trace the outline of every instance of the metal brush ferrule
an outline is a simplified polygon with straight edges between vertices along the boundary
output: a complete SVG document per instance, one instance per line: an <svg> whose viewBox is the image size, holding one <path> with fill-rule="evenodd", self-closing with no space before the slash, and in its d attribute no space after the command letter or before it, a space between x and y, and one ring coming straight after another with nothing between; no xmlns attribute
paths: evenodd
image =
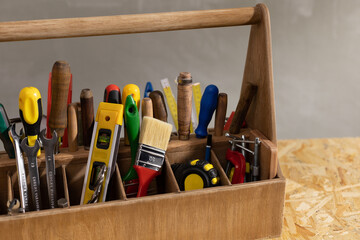
<svg viewBox="0 0 360 240"><path fill-rule="evenodd" d="M165 151L145 144L140 144L138 150L135 161L135 165L136 165L144 167L158 171L160 170L163 164L165 156Z"/></svg>

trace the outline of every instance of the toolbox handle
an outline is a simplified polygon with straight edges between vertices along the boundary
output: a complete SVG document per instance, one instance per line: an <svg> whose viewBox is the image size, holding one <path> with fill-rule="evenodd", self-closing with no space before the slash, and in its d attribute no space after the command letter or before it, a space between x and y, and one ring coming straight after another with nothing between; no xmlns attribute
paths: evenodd
<svg viewBox="0 0 360 240"><path fill-rule="evenodd" d="M108 16L73 18L22 21L6 22L0 22L0 42L61 38L81 37L107 35L137 33L155 32L179 30L220 27L246 25L257 24L261 18L261 11L256 7L241 8L212 10L170 12L160 13Z"/></svg>

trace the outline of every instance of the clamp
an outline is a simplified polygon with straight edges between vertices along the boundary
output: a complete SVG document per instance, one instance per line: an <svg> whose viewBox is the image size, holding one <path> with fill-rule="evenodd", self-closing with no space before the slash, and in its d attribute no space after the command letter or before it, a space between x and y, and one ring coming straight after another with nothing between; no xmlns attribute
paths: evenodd
<svg viewBox="0 0 360 240"><path fill-rule="evenodd" d="M225 136L233 139L228 141L232 144L231 151L235 151L236 147L237 147L241 149L243 153L248 152L253 155L253 161L250 167L251 175L251 181L255 181L259 180L260 171L259 156L259 149L261 142L260 140L257 136L254 141L247 140L246 141L244 136L243 135L241 139L226 132ZM254 144L254 151L252 151L244 146L247 143ZM231 161L230 159L228 165L227 163L226 172L228 173L231 167L230 166ZM237 167L234 164L235 168ZM242 145L238 144L241 143Z"/></svg>

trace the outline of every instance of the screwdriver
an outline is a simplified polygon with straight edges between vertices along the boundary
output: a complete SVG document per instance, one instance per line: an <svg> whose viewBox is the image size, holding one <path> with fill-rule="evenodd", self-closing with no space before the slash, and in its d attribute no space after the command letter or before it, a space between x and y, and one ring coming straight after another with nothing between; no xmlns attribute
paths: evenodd
<svg viewBox="0 0 360 240"><path fill-rule="evenodd" d="M131 94L133 98L136 103L137 109L139 112L140 108L140 90L138 86L134 84L128 84L123 88L122 97L122 103L125 104L127 96ZM129 146L130 145L129 140L127 136L126 123L124 125L124 133L125 145Z"/></svg>
<svg viewBox="0 0 360 240"><path fill-rule="evenodd" d="M104 102L115 103L121 104L121 95L120 90L118 86L114 84L109 84L105 89L104 94L104 98L103 100Z"/></svg>
<svg viewBox="0 0 360 240"><path fill-rule="evenodd" d="M49 120L49 126L52 131L56 131L59 138L63 137L65 129L67 126L67 104L70 82L71 76L70 67L68 63L64 61L56 61L53 66L52 70L51 89L51 108ZM57 153L59 148L54 152Z"/></svg>
<svg viewBox="0 0 360 240"><path fill-rule="evenodd" d="M25 136L27 136L29 146L34 146L40 132L40 127L42 116L42 104L41 97L40 93L38 89L34 87L25 87L20 91L19 98L19 111L20 117L24 126L25 132ZM36 156L39 156L41 152L40 148Z"/></svg>
<svg viewBox="0 0 360 240"><path fill-rule="evenodd" d="M167 122L167 116L168 118L165 102L164 97L161 91L156 90L152 92L151 92L149 96L152 101L153 109L153 118L155 118L162 121Z"/></svg>
<svg viewBox="0 0 360 240"><path fill-rule="evenodd" d="M14 148L9 136L8 132L10 128L10 122L6 113L4 106L0 103L0 139L2 140L5 150L10 158L15 158L15 153Z"/></svg>
<svg viewBox="0 0 360 240"><path fill-rule="evenodd" d="M206 87L206 88L201 99L200 113L199 116L199 122L198 126L195 131L197 139L198 138L205 138L207 135L207 129L208 125L210 122L213 114L217 106L218 96L219 91L217 87L214 85L210 85Z"/></svg>

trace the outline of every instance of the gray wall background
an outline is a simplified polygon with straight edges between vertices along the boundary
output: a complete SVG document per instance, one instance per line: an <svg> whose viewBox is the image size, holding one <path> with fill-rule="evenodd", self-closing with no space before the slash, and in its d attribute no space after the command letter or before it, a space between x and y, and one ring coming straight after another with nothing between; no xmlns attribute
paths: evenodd
<svg viewBox="0 0 360 240"><path fill-rule="evenodd" d="M358 82L360 71L359 62L360 24L360 1L312 0L243 1L187 0L178 1L164 0L73 0L60 1L38 0L0 0L0 21L6 21L127 14L242 7L253 6L260 2L264 2L270 10L272 33L273 66L274 72L277 130L279 139L359 136L360 101L356 100L360 89ZM55 60L65 60L70 63L73 76L73 101L79 101L80 89L91 88L94 94L95 108L102 99L104 88L111 83L117 84L121 89L128 83L138 84L143 92L147 81L152 81L154 88L161 89L160 79L168 77L172 85L172 90L176 95L176 87L173 81L180 71L190 71L195 82L201 82L203 91L207 84L216 83L220 91L229 94L228 114L235 109L239 95L245 60L250 27L230 27L226 28L97 37L0 43L0 102L4 104L10 117L16 117L18 113L18 96L20 89L26 86L35 86L40 90L43 100L43 108L46 113L48 75Z"/></svg>

